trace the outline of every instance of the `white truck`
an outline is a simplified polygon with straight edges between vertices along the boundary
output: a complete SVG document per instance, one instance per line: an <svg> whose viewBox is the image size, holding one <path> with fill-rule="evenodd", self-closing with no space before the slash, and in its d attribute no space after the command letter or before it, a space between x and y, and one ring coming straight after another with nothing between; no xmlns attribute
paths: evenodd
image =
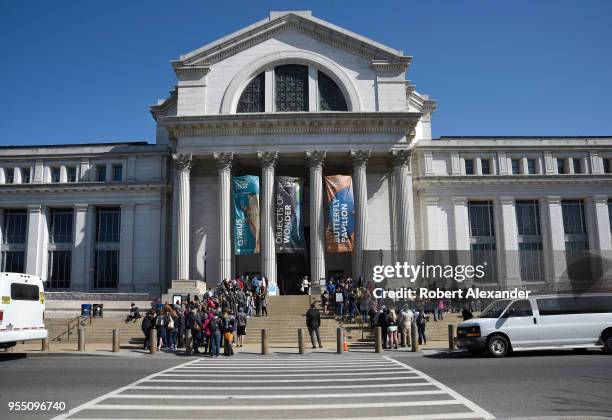
<svg viewBox="0 0 612 420"><path fill-rule="evenodd" d="M48 333L44 324L45 298L42 281L39 277L25 274L0 272L0 348L8 348L16 345L18 341L36 340L46 338Z"/></svg>
<svg viewBox="0 0 612 420"><path fill-rule="evenodd" d="M492 302L478 317L461 322L457 327L456 345L460 348L475 353L486 351L494 357L503 357L511 351L548 349L571 349L582 350L590 348L601 348L607 353L612 353L612 294L593 294L571 295L550 295L534 296L524 299L503 299Z"/></svg>

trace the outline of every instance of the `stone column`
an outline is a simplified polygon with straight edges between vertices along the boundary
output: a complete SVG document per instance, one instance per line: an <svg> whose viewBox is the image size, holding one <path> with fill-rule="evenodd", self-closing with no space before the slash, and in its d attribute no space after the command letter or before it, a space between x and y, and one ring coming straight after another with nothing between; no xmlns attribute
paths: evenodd
<svg viewBox="0 0 612 420"><path fill-rule="evenodd" d="M274 189L274 184L275 168L278 157L278 152L258 152L257 155L261 165L262 169L261 202L260 218L261 226L260 234L261 236L261 266L262 274L268 280L269 284L277 284L277 276L276 257L274 235L274 214L275 210Z"/></svg>
<svg viewBox="0 0 612 420"><path fill-rule="evenodd" d="M592 207L592 225L591 248L598 251L603 251L609 256L612 249L612 242L608 206L608 196L604 195L594 195L590 200L589 207Z"/></svg>
<svg viewBox="0 0 612 420"><path fill-rule="evenodd" d="M371 154L371 150L350 150L350 159L353 165L354 190L356 207L355 234L355 242L353 252L353 277L356 279L363 274L364 268L364 252L367 248L368 203L366 169L368 160Z"/></svg>
<svg viewBox="0 0 612 420"><path fill-rule="evenodd" d="M520 264L518 252L518 238L517 240L518 231L514 197L508 197L504 196L499 199L498 204L499 223L495 224L500 227L502 247L498 247L502 258L498 257L502 264L501 270L502 280L505 280L505 284L499 283L507 288L519 286L521 282L520 275Z"/></svg>
<svg viewBox="0 0 612 420"><path fill-rule="evenodd" d="M546 278L556 281L564 274L567 268L567 262L565 256L565 238L561 204L561 200L559 196L549 196L544 199L541 214L543 214L543 244L546 257L544 262L546 273Z"/></svg>
<svg viewBox="0 0 612 420"><path fill-rule="evenodd" d="M4 241L3 239L4 221L4 208L1 208L0 206L0 245L2 245Z"/></svg>
<svg viewBox="0 0 612 420"><path fill-rule="evenodd" d="M414 250L415 246L414 221L412 178L410 163L410 150L404 149L399 150L394 150L390 153L392 161L394 174L394 184L397 207L395 210L397 215L397 240L398 260L405 261L408 259L409 251Z"/></svg>
<svg viewBox="0 0 612 420"><path fill-rule="evenodd" d="M217 162L218 174L218 204L219 226L219 276L217 280L219 282L232 277L232 257L231 240L232 236L230 219L231 199L231 165L235 154L231 153L214 153L213 156Z"/></svg>
<svg viewBox="0 0 612 420"><path fill-rule="evenodd" d="M28 212L27 236L26 247L26 274L42 276L43 254L43 250L46 250L47 239L45 236L46 230L44 208L40 205L28 205Z"/></svg>
<svg viewBox="0 0 612 420"><path fill-rule="evenodd" d="M118 286L121 291L135 291L134 276L134 250L135 212L136 206L133 204L121 204L120 243L120 251L119 282ZM152 225L149 229L153 229ZM153 246L152 242L149 246Z"/></svg>
<svg viewBox="0 0 612 420"><path fill-rule="evenodd" d="M307 151L305 154L309 169L310 206L309 211L310 235L310 251L311 281L318 283L319 279L326 279L325 259L323 195L323 165L326 155L326 151Z"/></svg>
<svg viewBox="0 0 612 420"><path fill-rule="evenodd" d="M92 246L94 239L91 235L90 229L93 207L83 204L75 204L73 209L74 213L74 230L71 263L71 290L78 291L86 291L89 289L90 269L89 263Z"/></svg>
<svg viewBox="0 0 612 420"><path fill-rule="evenodd" d="M173 157L177 174L176 181L177 195L177 216L176 221L177 225L176 236L177 245L176 260L177 265L176 270L176 280L189 280L189 243L190 233L189 229L190 219L190 171L192 163L192 154L175 154Z"/></svg>

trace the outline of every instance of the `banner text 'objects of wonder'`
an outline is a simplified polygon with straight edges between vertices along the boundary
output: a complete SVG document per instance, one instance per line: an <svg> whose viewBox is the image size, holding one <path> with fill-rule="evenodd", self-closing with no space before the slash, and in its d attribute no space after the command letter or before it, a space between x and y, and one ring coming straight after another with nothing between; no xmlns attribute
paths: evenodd
<svg viewBox="0 0 612 420"><path fill-rule="evenodd" d="M234 246L236 255L257 254L260 252L260 219L259 196L259 176L245 175L247 176L234 177L232 182L233 188L234 218Z"/></svg>
<svg viewBox="0 0 612 420"><path fill-rule="evenodd" d="M352 252L355 238L355 210L352 180L351 176L339 175L325 176L325 182L328 200L328 221L325 232L326 250L329 252Z"/></svg>
<svg viewBox="0 0 612 420"><path fill-rule="evenodd" d="M282 176L276 178L276 201L275 224L275 244L277 253L293 253L305 251L305 244L301 210L303 191L303 184L300 178Z"/></svg>

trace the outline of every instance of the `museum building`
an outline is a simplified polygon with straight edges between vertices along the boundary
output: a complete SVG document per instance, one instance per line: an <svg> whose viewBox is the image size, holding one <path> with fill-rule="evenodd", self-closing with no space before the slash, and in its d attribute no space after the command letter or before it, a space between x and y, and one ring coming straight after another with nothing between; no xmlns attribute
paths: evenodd
<svg viewBox="0 0 612 420"><path fill-rule="evenodd" d="M39 146L8 146L0 148L0 270L41 275L50 291L165 293L173 280L201 280L211 287L232 276L262 274L283 293L295 292L303 275L318 279L336 276L370 277L367 253L378 252L384 264L415 250L462 250L477 255L495 255L500 262L491 266L481 284L523 287L561 281L568 269L554 254L568 250L611 252L612 137L431 137L431 123L436 104L406 79L412 58L396 50L312 16L310 12L271 12L269 17L171 61L178 82L167 98L150 107L157 126L155 144L140 142ZM291 247L279 247L279 188L291 179L291 224L283 227L292 234ZM240 208L237 189L246 178L253 186L246 206ZM339 209L338 220L331 202L348 206L346 221ZM242 244L243 228L252 236L252 248ZM336 220L344 231L336 233Z"/></svg>

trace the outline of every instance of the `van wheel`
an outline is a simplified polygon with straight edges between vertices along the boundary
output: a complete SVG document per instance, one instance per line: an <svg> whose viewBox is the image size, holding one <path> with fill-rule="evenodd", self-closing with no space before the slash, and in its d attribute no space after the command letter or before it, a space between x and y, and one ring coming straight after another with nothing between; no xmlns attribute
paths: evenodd
<svg viewBox="0 0 612 420"><path fill-rule="evenodd" d="M494 357L502 357L506 356L509 350L509 345L508 340L504 337L500 335L494 335L488 340L487 347L489 354Z"/></svg>
<svg viewBox="0 0 612 420"><path fill-rule="evenodd" d="M603 351L608 354L612 354L612 331L606 331L602 336L603 347Z"/></svg>

